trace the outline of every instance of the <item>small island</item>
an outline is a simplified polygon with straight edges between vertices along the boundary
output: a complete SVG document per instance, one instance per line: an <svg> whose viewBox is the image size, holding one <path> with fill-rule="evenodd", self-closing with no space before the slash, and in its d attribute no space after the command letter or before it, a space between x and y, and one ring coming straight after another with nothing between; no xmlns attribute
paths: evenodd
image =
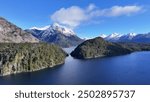
<svg viewBox="0 0 150 102"><path fill-rule="evenodd" d="M39 43L0 43L0 76L2 76L19 73L24 72L30 72L35 71L46 68L50 68L60 64L63 64L67 55L68 54L61 49L61 48L53 44Z"/></svg>
<svg viewBox="0 0 150 102"><path fill-rule="evenodd" d="M82 43L78 46L77 46L73 52L71 52L71 56L72 56L79 59L87 59L100 57L104 57L115 56L127 54L137 51L150 51L150 44L138 43L114 43L106 41L102 38L100 37L96 37L98 38L91 39L86 41Z"/></svg>

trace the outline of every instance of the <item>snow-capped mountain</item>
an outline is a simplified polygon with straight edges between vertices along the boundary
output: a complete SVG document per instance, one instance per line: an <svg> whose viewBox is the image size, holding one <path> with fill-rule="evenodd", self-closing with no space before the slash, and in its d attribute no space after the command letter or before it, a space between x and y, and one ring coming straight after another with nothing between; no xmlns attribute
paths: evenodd
<svg viewBox="0 0 150 102"><path fill-rule="evenodd" d="M133 40L134 38L134 36L135 38L137 34L135 33L128 33L128 34L120 36L120 39L119 37L118 41L123 42L129 42Z"/></svg>
<svg viewBox="0 0 150 102"><path fill-rule="evenodd" d="M104 34L100 34L100 37L104 38L108 36Z"/></svg>
<svg viewBox="0 0 150 102"><path fill-rule="evenodd" d="M0 42L5 43L26 43L24 42L33 43L38 42L40 41L31 34L26 32L20 28L8 21L4 18L0 17Z"/></svg>
<svg viewBox="0 0 150 102"><path fill-rule="evenodd" d="M62 47L66 47L75 46L81 43L82 41L83 43L83 40L76 36L75 32L71 29L64 26L60 25L56 23L54 23L54 24L40 28L36 27L33 27L25 31L31 32L29 33L33 33L31 34L39 39L39 40L50 43L54 43Z"/></svg>
<svg viewBox="0 0 150 102"><path fill-rule="evenodd" d="M105 35L100 35L100 37L101 37L108 41L115 42L130 42L145 43L150 43L150 33L142 34L131 33L123 35L115 33L109 35L103 36Z"/></svg>
<svg viewBox="0 0 150 102"><path fill-rule="evenodd" d="M105 39L105 40L112 41L114 42L118 40L122 35L121 35L117 33L112 33L114 34L107 35L103 34L99 36Z"/></svg>
<svg viewBox="0 0 150 102"><path fill-rule="evenodd" d="M58 23L54 23L54 24L39 28L38 27L32 27L32 28L30 28L30 30L40 30L40 31L44 31L44 35L47 36L47 33L48 35L52 35L55 34L55 31L56 31L65 35L65 36L71 36L71 35L75 35L75 32L73 30L66 27L58 24ZM46 35L45 35L46 34Z"/></svg>
<svg viewBox="0 0 150 102"><path fill-rule="evenodd" d="M130 33L126 35L128 36L128 37L132 39L134 37L138 34L134 33Z"/></svg>
<svg viewBox="0 0 150 102"><path fill-rule="evenodd" d="M106 37L106 39L116 39L116 40L120 38L122 35L121 35L117 33L114 33Z"/></svg>

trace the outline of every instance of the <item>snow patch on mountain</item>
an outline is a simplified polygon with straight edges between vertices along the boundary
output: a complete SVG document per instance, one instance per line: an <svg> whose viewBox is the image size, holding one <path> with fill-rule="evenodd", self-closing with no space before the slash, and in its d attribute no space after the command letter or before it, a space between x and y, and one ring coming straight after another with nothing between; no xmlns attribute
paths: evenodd
<svg viewBox="0 0 150 102"><path fill-rule="evenodd" d="M33 27L29 29L36 30L46 30L51 26L49 25L44 27L38 28L40 27Z"/></svg>
<svg viewBox="0 0 150 102"><path fill-rule="evenodd" d="M123 35L118 33L114 33L109 35L102 34L99 36L108 40L113 39L118 39L124 37L132 39L134 37L138 35L135 33L130 33Z"/></svg>
<svg viewBox="0 0 150 102"><path fill-rule="evenodd" d="M105 38L108 36L104 34L100 34L100 37Z"/></svg>
<svg viewBox="0 0 150 102"><path fill-rule="evenodd" d="M128 35L133 37L137 35L136 33L129 33Z"/></svg>
<svg viewBox="0 0 150 102"><path fill-rule="evenodd" d="M105 37L104 39L111 41L115 41L119 39L122 35L117 33L112 33L114 34L111 34Z"/></svg>
<svg viewBox="0 0 150 102"><path fill-rule="evenodd" d="M118 38L122 36L123 35L121 35L117 33L113 33L113 34L107 36L107 38Z"/></svg>

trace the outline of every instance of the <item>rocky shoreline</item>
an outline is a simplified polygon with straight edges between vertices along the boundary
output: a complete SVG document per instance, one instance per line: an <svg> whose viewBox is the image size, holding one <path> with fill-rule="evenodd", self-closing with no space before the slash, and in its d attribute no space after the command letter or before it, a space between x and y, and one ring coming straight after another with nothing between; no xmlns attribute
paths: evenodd
<svg viewBox="0 0 150 102"><path fill-rule="evenodd" d="M27 73L39 71L45 69L49 68L53 68L60 65L62 65L66 62L64 62L51 66L47 67L43 67L35 69L31 71L21 71L10 73L8 73L0 74L1 78L2 77L10 75L18 74L23 73Z"/></svg>

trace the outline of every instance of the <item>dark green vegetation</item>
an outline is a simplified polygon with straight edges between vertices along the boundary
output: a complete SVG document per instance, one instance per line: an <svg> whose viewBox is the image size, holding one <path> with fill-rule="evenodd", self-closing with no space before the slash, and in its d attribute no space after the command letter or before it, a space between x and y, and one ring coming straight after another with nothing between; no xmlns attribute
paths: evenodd
<svg viewBox="0 0 150 102"><path fill-rule="evenodd" d="M30 72L38 70L45 68L52 67L56 65L63 64L65 59L65 58L67 55L61 48L57 46L52 44L40 43L21 43L17 44L13 43L0 43L0 75L2 76L17 73L26 72Z"/></svg>
<svg viewBox="0 0 150 102"><path fill-rule="evenodd" d="M79 45L71 54L72 56L76 58L83 59L93 58L100 57L115 56L120 55L127 54L131 53L135 51L150 51L150 44L146 44L130 43L113 43L105 41L103 38L99 37L96 37L98 38L88 40Z"/></svg>

